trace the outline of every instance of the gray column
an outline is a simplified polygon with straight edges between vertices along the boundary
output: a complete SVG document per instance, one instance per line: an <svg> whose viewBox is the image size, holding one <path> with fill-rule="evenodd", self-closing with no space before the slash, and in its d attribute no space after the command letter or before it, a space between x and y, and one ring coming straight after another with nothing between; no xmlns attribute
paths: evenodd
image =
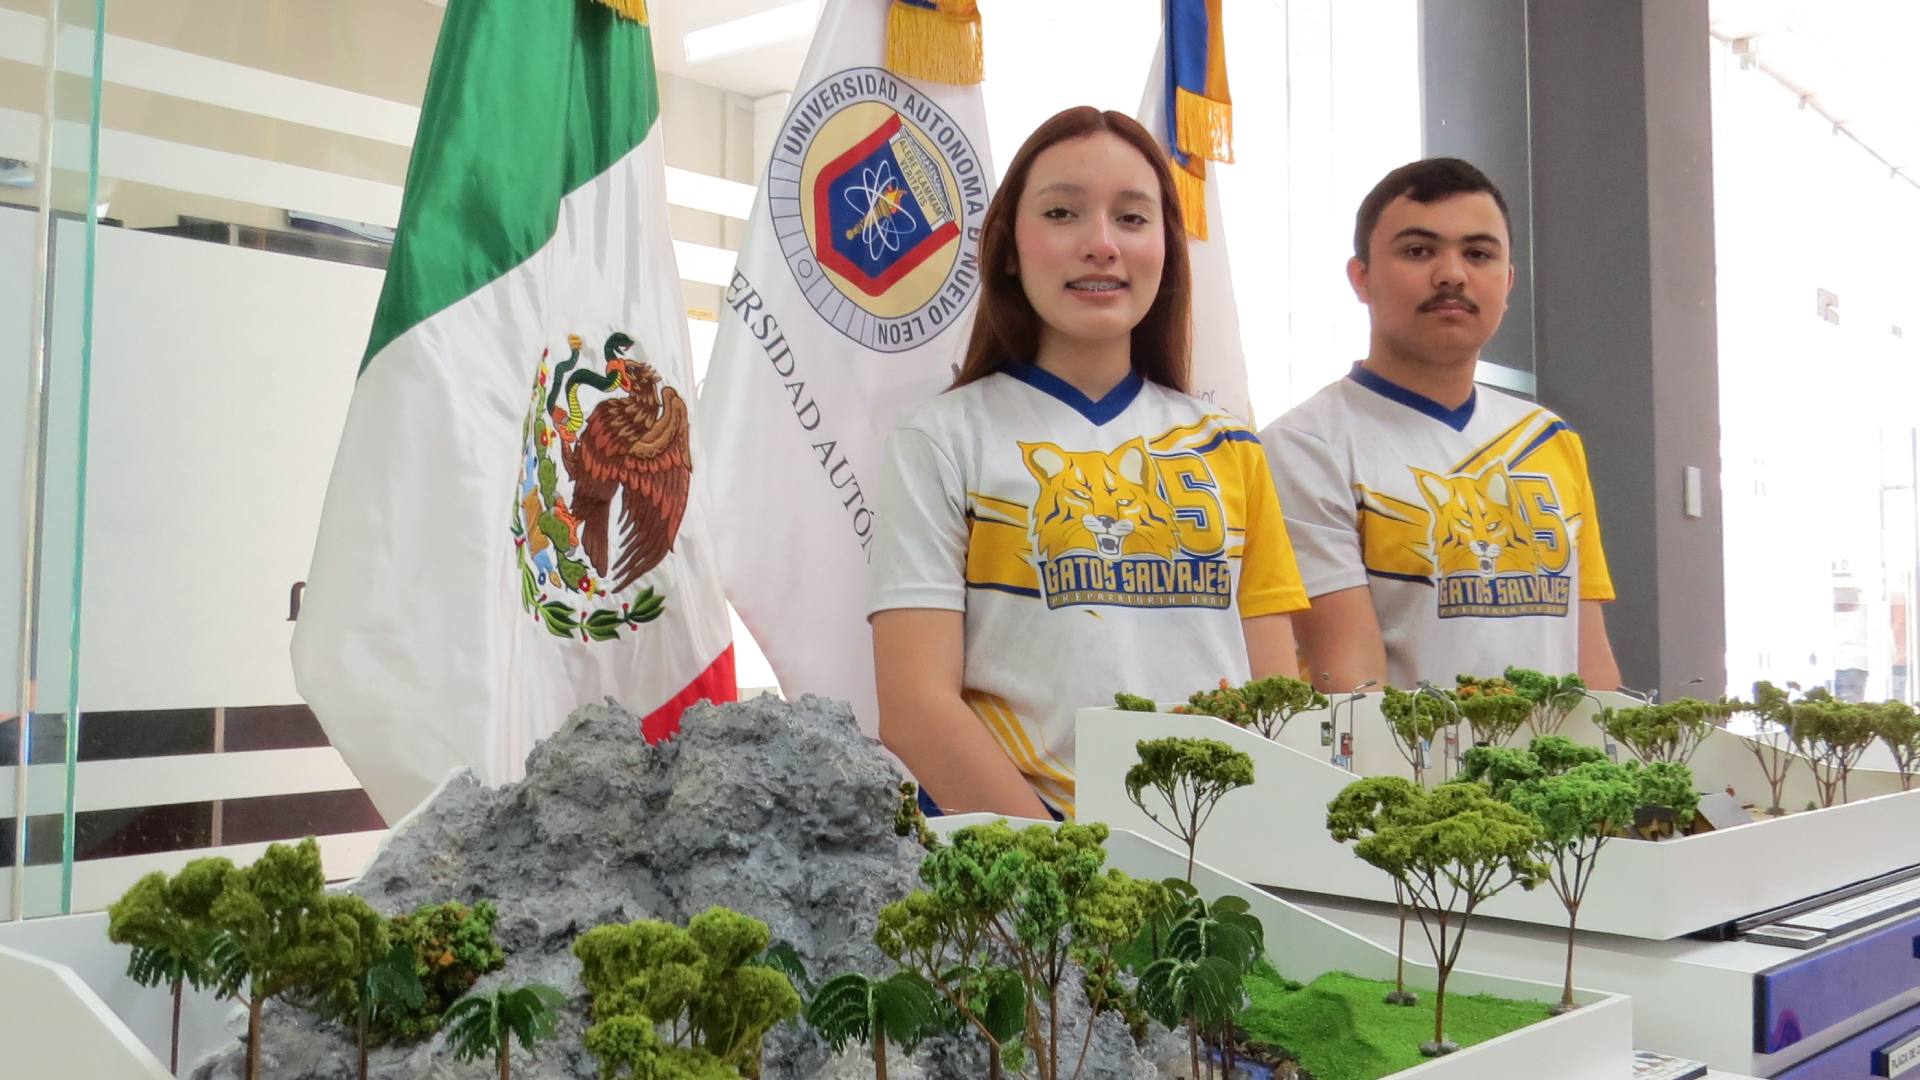
<svg viewBox="0 0 1920 1080"><path fill-rule="evenodd" d="M1707 0L1531 0L1526 4L1537 388L1539 400L1563 415L1585 440L1618 600L1607 608L1612 640L1628 685L1711 697L1725 689L1725 645ZM1698 469L1698 517L1684 506L1683 481Z"/></svg>
<svg viewBox="0 0 1920 1080"><path fill-rule="evenodd" d="M1528 127L1527 0L1427 0L1421 10L1423 155L1459 157L1479 167L1500 189L1510 212L1516 281L1501 328L1483 352L1483 361L1523 372L1530 381L1535 369L1531 188L1532 184ZM1516 389L1511 379L1501 385Z"/></svg>
<svg viewBox="0 0 1920 1080"><path fill-rule="evenodd" d="M1611 635L1627 685L1709 696L1723 691L1725 655L1707 17L1706 0L1425 0L1421 16L1424 152L1472 160L1502 188L1512 212L1517 279L1508 316L1483 359L1533 374L1536 398L1563 415L1585 440L1618 598L1607 610ZM1685 513L1683 484L1690 468L1699 473L1699 517Z"/></svg>

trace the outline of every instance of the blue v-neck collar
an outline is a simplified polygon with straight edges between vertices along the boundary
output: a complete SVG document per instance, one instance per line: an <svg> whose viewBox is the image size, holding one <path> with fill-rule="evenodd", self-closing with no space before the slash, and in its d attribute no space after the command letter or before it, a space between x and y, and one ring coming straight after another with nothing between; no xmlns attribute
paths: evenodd
<svg viewBox="0 0 1920 1080"><path fill-rule="evenodd" d="M1426 396L1401 386L1355 363L1346 377L1362 386L1386 398L1425 414L1458 431L1463 431L1472 418L1477 401L1477 387L1471 391L1466 401L1456 408L1449 408Z"/></svg>
<svg viewBox="0 0 1920 1080"><path fill-rule="evenodd" d="M1096 426L1103 425L1122 414L1138 395L1144 384L1144 378L1134 370L1096 402L1068 382L1030 362L1014 362L1001 369L1006 374L1058 400L1079 413Z"/></svg>

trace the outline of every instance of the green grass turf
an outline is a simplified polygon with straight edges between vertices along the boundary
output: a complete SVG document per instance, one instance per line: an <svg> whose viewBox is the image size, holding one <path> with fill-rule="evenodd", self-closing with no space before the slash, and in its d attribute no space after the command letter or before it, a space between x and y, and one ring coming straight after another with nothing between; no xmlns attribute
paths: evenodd
<svg viewBox="0 0 1920 1080"><path fill-rule="evenodd" d="M1421 990L1419 1003L1411 1007L1385 1005L1382 1000L1394 983L1359 978L1345 973L1328 973L1297 990L1264 963L1244 980L1252 1002L1239 1020L1250 1041L1284 1047L1318 1080L1375 1080L1425 1062L1417 1047L1433 1038L1433 993ZM1484 995L1448 994L1446 1013L1447 1036L1465 1048L1549 1017L1547 1003L1517 1002Z"/></svg>

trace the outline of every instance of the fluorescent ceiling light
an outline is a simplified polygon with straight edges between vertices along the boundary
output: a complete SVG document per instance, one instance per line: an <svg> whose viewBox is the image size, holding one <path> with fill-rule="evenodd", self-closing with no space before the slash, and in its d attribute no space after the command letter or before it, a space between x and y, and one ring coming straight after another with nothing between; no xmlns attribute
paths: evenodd
<svg viewBox="0 0 1920 1080"><path fill-rule="evenodd" d="M807 35L817 23L818 0L798 0L774 8L687 32L683 37L683 50L687 63L697 63L721 56Z"/></svg>
<svg viewBox="0 0 1920 1080"><path fill-rule="evenodd" d="M724 287L731 284L737 253L727 249L675 239L672 243L680 277L684 280Z"/></svg>
<svg viewBox="0 0 1920 1080"><path fill-rule="evenodd" d="M741 220L750 218L755 191L752 185L667 165L665 169L666 192L669 204Z"/></svg>

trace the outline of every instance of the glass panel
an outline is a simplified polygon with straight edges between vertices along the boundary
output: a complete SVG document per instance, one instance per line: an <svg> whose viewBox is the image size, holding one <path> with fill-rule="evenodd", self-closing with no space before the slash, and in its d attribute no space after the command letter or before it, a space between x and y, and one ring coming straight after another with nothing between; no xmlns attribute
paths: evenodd
<svg viewBox="0 0 1920 1080"><path fill-rule="evenodd" d="M1920 293L1908 254L1920 240L1920 188L1769 69L1782 58L1827 55L1829 79L1856 60L1852 52L1826 52L1820 32L1835 26L1817 20L1752 39L1713 42L1713 122L1729 690L1744 693L1757 677L1824 687L1849 700L1914 699L1914 595L1920 568L1915 465L1920 453L1913 402L1920 393Z"/></svg>
<svg viewBox="0 0 1920 1080"><path fill-rule="evenodd" d="M0 354L23 358L9 365L0 430L8 435L0 454L0 494L18 510L0 547L1 644L0 755L10 798L4 829L6 909L13 918L66 911L69 883L65 862L72 829L73 764L66 735L74 668L70 661L77 620L74 545L83 504L83 428L87 388L89 243L93 228L98 59L94 29L103 4L41 1L0 8L0 164L0 272L19 285L0 312L0 326L17 347Z"/></svg>

